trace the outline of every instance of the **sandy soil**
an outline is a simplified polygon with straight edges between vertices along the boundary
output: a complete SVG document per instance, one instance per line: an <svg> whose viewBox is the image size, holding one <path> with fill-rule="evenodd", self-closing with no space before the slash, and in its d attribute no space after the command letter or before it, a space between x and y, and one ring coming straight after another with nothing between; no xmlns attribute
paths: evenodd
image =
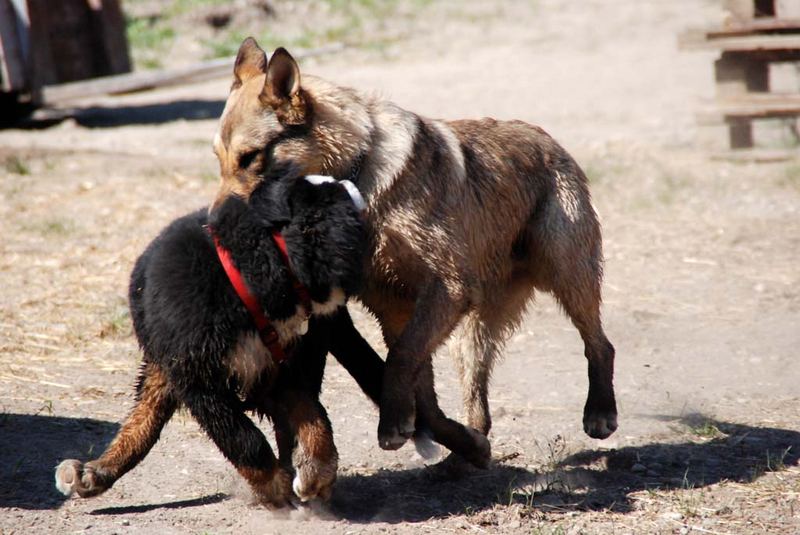
<svg viewBox="0 0 800 535"><path fill-rule="evenodd" d="M543 126L576 156L591 177L594 199L604 225L606 272L604 314L607 332L617 348L616 382L621 428L607 441L593 441L582 434L580 420L588 382L579 336L547 295L539 296L494 376L492 392L494 467L456 480L441 480L407 447L397 452L381 452L376 441L377 413L335 361L329 364L323 397L333 422L342 460L333 502L275 514L253 504L244 483L186 413L175 417L145 461L100 498L64 500L53 486L53 467L64 457L90 458L107 444L132 404L132 385L139 359L126 308L126 281L137 254L168 220L207 203L216 188L216 163L209 147L230 80L81 103L76 117L56 124L0 131L0 281L0 533L443 533L800 533L800 363L800 168L797 162L754 165L715 161L698 145L693 113L702 99L713 95L711 54L677 51L676 34L685 28L720 20L717 2L689 0L539 2L436 3L424 9L411 32L381 54L357 49L303 63L302 68L346 85L376 91L410 109L433 116L520 118ZM459 388L446 350L436 357L438 391L448 413L460 415ZM380 348L376 325L354 304L359 328Z"/></svg>

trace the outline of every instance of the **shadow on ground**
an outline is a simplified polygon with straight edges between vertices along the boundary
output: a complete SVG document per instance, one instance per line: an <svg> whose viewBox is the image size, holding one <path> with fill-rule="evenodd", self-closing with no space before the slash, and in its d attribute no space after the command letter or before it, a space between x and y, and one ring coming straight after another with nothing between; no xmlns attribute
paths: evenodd
<svg viewBox="0 0 800 535"><path fill-rule="evenodd" d="M95 515L110 515L129 514L144 513L159 509L181 509L217 503L227 500L229 496L223 493L216 493L216 494L190 499L143 505L107 507L93 510L90 514Z"/></svg>
<svg viewBox="0 0 800 535"><path fill-rule="evenodd" d="M212 100L190 99L148 104L109 107L97 106L83 108L40 110L33 115L19 120L10 126L17 128L36 129L47 128L70 118L80 125L91 128L109 128L130 125L155 125L180 120L193 121L219 118L225 105L225 100Z"/></svg>
<svg viewBox="0 0 800 535"><path fill-rule="evenodd" d="M380 470L372 474L344 474L339 477L329 511L333 516L355 522L418 522L455 515L480 513L500 506L519 505L539 512L562 512L588 510L611 510L624 513L633 509L631 494L647 489L698 488L728 480L746 484L755 481L766 472L797 464L800 459L800 433L786 429L755 427L696 417L675 421L687 438L683 442L646 444L613 450L583 450L538 471L501 462L488 471L471 470L457 479L436 468L404 470ZM102 449L118 428L117 424L97 420L3 413L0 417L0 507L17 507L25 509L51 509L59 506L65 498L54 487L54 466L64 458L85 458ZM131 506L118 506L95 510L92 514L104 515L145 513L157 509L179 509L197 507L226 500L226 494L217 494L195 499Z"/></svg>
<svg viewBox="0 0 800 535"><path fill-rule="evenodd" d="M686 430L689 440L676 443L656 443L605 451L586 450L570 456L561 462L550 478L558 488L562 482L566 491L564 498L574 506L585 509L612 509L619 512L627 512L633 507L629 494L643 490L678 488L689 489L703 487L724 481L733 481L746 484L753 482L767 472L781 470L786 466L797 465L800 458L800 433L787 429L756 427L714 420L698 415L692 415L674 422ZM669 421L674 421L672 417L664 417Z"/></svg>
<svg viewBox="0 0 800 535"><path fill-rule="evenodd" d="M109 440L115 435L119 425L115 423L83 418L69 418L40 415L12 414L2 413L0 417L0 507L16 507L26 509L56 509L66 498L55 488L54 473L55 466L65 458L87 458L94 452L102 451Z"/></svg>
<svg viewBox="0 0 800 535"><path fill-rule="evenodd" d="M502 464L487 471L474 471L458 479L449 481L430 476L431 469L399 471L382 471L369 475L345 475L338 480L331 507L333 515L357 522L417 522L459 514L472 514L491 509L497 505L505 506L519 504L534 511L559 512L590 510L611 510L624 513L633 509L631 494L645 489L697 488L728 480L746 483L753 482L766 472L797 464L800 457L800 433L784 429L756 427L716 421L696 416L677 421L692 439L676 443L656 443L611 450L585 450L569 456L546 470L537 472Z"/></svg>

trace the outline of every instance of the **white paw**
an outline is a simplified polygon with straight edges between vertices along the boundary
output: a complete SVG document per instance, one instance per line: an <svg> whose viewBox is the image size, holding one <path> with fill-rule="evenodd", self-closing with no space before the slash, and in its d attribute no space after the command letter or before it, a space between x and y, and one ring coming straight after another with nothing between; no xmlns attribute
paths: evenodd
<svg viewBox="0 0 800 535"><path fill-rule="evenodd" d="M414 436L414 445L417 452L423 459L428 460L436 458L440 455L441 449L439 445L427 434L419 434Z"/></svg>

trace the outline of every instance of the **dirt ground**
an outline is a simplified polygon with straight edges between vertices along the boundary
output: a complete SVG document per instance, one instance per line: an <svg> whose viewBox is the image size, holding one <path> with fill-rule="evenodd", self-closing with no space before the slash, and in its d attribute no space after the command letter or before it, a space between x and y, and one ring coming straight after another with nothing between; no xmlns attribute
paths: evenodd
<svg viewBox="0 0 800 535"><path fill-rule="evenodd" d="M494 375L492 392L494 467L454 480L439 479L408 447L387 453L376 445L377 412L335 361L329 363L322 397L332 418L341 459L339 477L332 502L276 514L253 504L245 484L185 412L175 417L145 461L102 496L87 500L62 498L53 485L53 467L63 458L90 459L108 443L132 404L132 385L140 356L131 330L126 301L127 279L136 256L166 222L210 201L218 178L210 141L230 83L227 79L147 93L82 101L73 119L0 131L0 412L0 533L509 533L800 533L800 163L742 164L712 160L698 140L693 111L713 93L712 53L678 51L675 36L686 27L717 23L722 16L716 0L541 1L437 3L427 5L402 37L381 50L359 48L302 62L300 67L345 85L378 92L412 110L431 116L518 118L541 125L574 154L592 180L593 197L604 226L606 267L604 315L607 333L617 349L616 381L621 426L609 440L595 441L581 433L581 414L588 384L580 337L547 295L539 295ZM437 388L447 413L460 416L460 392L446 348L436 358ZM384 352L375 323L356 305L351 305L361 331Z"/></svg>

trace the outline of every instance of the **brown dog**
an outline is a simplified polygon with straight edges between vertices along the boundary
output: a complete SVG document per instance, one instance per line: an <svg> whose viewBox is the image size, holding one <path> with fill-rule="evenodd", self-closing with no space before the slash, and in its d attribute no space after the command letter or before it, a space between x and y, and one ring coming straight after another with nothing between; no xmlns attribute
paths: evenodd
<svg viewBox="0 0 800 535"><path fill-rule="evenodd" d="M602 265L601 233L584 174L568 153L540 128L518 121L475 120L445 121L426 119L385 101L305 75L301 81L298 65L284 49L277 49L267 65L264 53L251 37L242 44L236 61L235 80L213 144L221 166L221 184L215 204L234 194L246 198L266 168L276 163L291 161L307 174L320 173L353 180L366 198L371 247L361 301L376 315L389 349L383 381L378 434L381 448L397 449L414 433L414 405L434 391L430 356L461 323L464 346L458 360L468 424L486 435L489 431L488 384L492 368L509 334L516 328L536 288L554 294L584 339L590 385L583 418L584 431L593 438L606 438L617 428L617 414L612 382L614 349L603 332L600 316Z"/></svg>

